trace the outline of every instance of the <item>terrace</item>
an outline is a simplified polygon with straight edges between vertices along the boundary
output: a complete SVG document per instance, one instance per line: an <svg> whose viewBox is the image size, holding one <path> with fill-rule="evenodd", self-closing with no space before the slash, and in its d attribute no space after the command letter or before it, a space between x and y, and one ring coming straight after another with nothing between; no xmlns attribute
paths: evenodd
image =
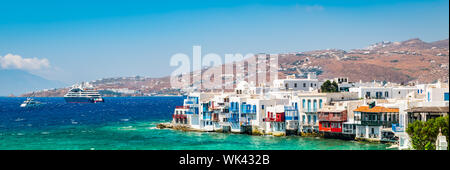
<svg viewBox="0 0 450 170"><path fill-rule="evenodd" d="M340 122L345 122L347 119L347 111L343 111L339 112L320 112L318 113L318 117L319 121L323 121Z"/></svg>

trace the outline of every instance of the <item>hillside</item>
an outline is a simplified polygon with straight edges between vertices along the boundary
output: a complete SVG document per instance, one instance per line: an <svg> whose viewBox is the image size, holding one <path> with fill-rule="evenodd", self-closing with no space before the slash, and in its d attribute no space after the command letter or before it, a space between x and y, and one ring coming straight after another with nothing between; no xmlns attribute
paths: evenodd
<svg viewBox="0 0 450 170"><path fill-rule="evenodd" d="M419 39L413 39L401 42L383 42L372 45L365 49L358 49L349 51L339 50L324 50L284 55L280 60L280 64L288 70L294 70L293 67L305 72L310 71L317 71L319 74L319 78L331 78L339 76L346 76L352 81L373 81L371 80L387 81L399 83L406 83L410 81L416 81L424 83L429 83L437 80L448 81L449 75L449 57L448 39L429 43L424 42ZM285 71L288 74L294 74L289 72Z"/></svg>
<svg viewBox="0 0 450 170"><path fill-rule="evenodd" d="M435 82L439 79L444 82L448 82L449 78L449 40L447 39L428 43L416 38L400 42L390 42L386 41L374 44L364 49L356 49L347 51L336 49L321 50L295 53L279 54L279 79L287 75L294 75L297 77L304 77L307 72L316 72L320 80L342 76L348 77L350 81L371 81L375 80L402 83L414 82L427 83ZM107 78L91 82L100 90L125 91L123 95L128 96L139 96L169 94L181 94L179 89L170 89L170 77L156 78L148 78L136 76L138 77ZM55 89L57 90L35 93L39 96L61 96L66 93L68 89ZM212 69L222 69L220 66ZM197 77L200 73L194 73ZM28 96L31 94L25 94L22 96Z"/></svg>

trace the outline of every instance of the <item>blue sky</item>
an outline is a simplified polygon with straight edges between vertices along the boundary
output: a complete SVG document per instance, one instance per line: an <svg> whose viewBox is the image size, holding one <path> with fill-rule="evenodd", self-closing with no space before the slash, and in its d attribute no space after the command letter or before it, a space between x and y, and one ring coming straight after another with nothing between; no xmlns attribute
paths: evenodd
<svg viewBox="0 0 450 170"><path fill-rule="evenodd" d="M143 75L153 77L168 76L176 67L169 67L170 57L176 53L185 53L192 56L192 45L201 45L203 54L214 52L222 55L226 53L273 53L302 51L331 48L352 49L365 47L373 43L385 40L400 41L418 37L425 41L434 41L449 38L449 0L401 1L374 0L360 1L309 1L241 0L177 1L173 0L161 1L101 1L91 2L86 0L70 1L0 1L0 57L10 54L28 58L47 59L50 66L44 68L28 70L33 73L49 79L70 83L93 80L106 77Z"/></svg>

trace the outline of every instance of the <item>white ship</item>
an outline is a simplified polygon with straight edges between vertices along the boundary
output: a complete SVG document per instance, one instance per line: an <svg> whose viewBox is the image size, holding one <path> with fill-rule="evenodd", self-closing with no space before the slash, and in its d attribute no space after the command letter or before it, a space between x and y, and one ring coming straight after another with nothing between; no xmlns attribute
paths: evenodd
<svg viewBox="0 0 450 170"><path fill-rule="evenodd" d="M69 103L91 103L104 102L104 100L98 91L90 84L86 82L87 83L80 83L82 84L72 86L72 87L66 95L64 95L65 101Z"/></svg>

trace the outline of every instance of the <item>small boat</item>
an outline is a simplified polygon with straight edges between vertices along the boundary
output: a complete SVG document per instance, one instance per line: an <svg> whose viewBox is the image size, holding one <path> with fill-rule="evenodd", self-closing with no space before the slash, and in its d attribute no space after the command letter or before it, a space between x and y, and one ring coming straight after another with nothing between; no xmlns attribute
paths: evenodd
<svg viewBox="0 0 450 170"><path fill-rule="evenodd" d="M26 100L19 106L23 108L28 107L35 107L41 105L42 103L38 101L35 101L35 100L31 98L27 98L27 100Z"/></svg>

